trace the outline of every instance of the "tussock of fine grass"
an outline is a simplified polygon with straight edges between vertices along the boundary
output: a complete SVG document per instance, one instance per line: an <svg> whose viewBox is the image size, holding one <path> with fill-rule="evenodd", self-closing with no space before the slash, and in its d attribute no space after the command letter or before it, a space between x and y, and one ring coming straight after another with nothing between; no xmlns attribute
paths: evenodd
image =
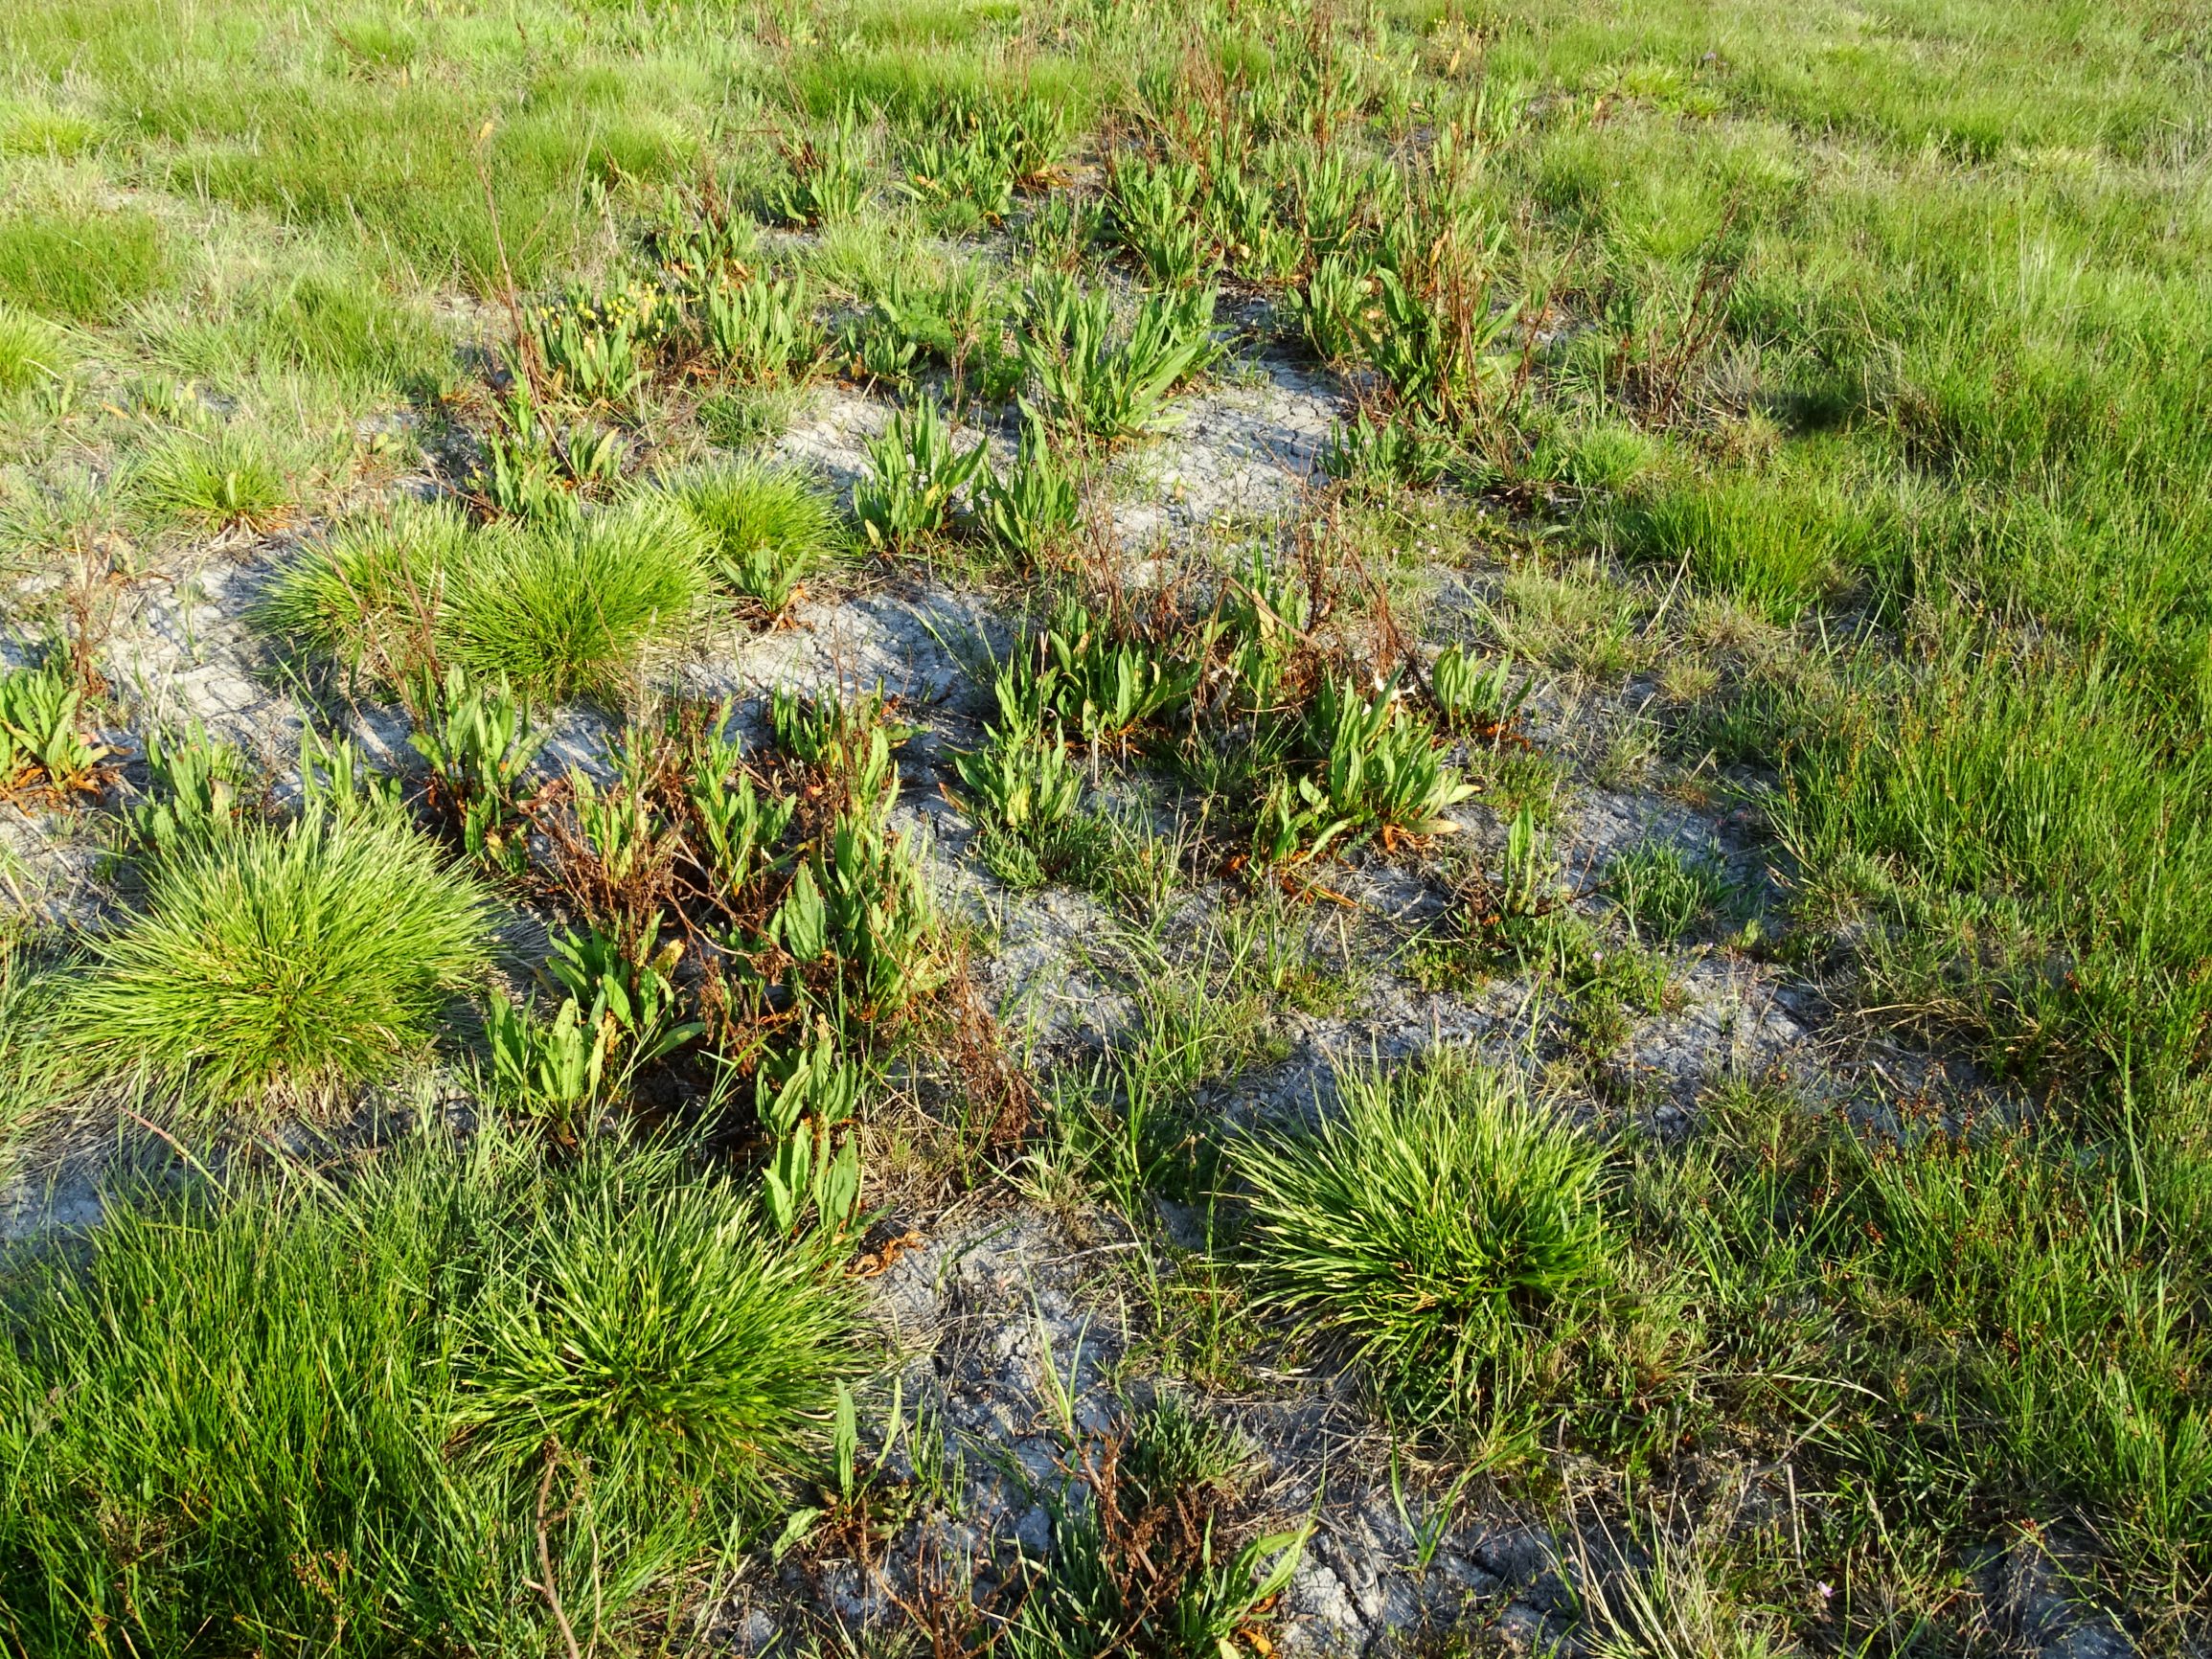
<svg viewBox="0 0 2212 1659"><path fill-rule="evenodd" d="M805 578L828 560L835 545L837 525L834 508L827 495L796 472L756 465L727 467L681 482L673 490L683 511L708 539L709 555L720 581L772 614L782 610Z"/></svg>
<svg viewBox="0 0 2212 1659"><path fill-rule="evenodd" d="M211 434L179 431L170 434L144 456L137 477L137 490L149 512L158 519L209 531L234 529L267 530L282 520L292 507L292 495L279 465L259 443L235 427L226 426Z"/></svg>
<svg viewBox="0 0 2212 1659"><path fill-rule="evenodd" d="M402 498L388 511L342 520L277 579L254 617L262 631L293 651L336 662L350 672L365 671L394 681L423 655L441 606L445 572L464 561L470 534L464 515L445 504L422 505Z"/></svg>
<svg viewBox="0 0 2212 1659"><path fill-rule="evenodd" d="M520 691L552 700L613 693L628 681L645 650L682 634L698 619L709 592L703 537L671 503L642 498L588 518L577 529L486 535L473 542L469 556L450 576L440 633L445 654L475 674L507 680Z"/></svg>
<svg viewBox="0 0 2212 1659"><path fill-rule="evenodd" d="M496 526L475 532L449 507L410 507L342 523L278 580L256 617L262 630L291 648L390 682L440 660L548 700L616 693L629 683L645 653L683 636L710 602L712 538L676 500L652 494L597 512L578 526Z"/></svg>
<svg viewBox="0 0 2212 1659"><path fill-rule="evenodd" d="M717 1564L775 1518L763 1500L772 1481L810 1461L814 1438L808 1418L851 1356L852 1295L808 1255L763 1239L750 1194L693 1170L669 1149L617 1146L561 1164L492 1131L462 1150L432 1141L371 1161L343 1189L270 1176L235 1180L232 1192L114 1205L85 1256L7 1263L8 1341L0 1342L0 1590L12 1651L44 1657L88 1652L542 1652L558 1647L545 1572L580 1640L627 1649L627 1633L676 1590L671 1576ZM550 1471L549 1507L540 1546L538 1490Z"/></svg>
<svg viewBox="0 0 2212 1659"><path fill-rule="evenodd" d="M1514 1364L1526 1333L1542 1325L1545 1307L1604 1277L1611 1248L1599 1201L1599 1148L1583 1135L1547 1121L1495 1075L1441 1062L1409 1075L1348 1069L1337 1077L1342 1108L1309 1134L1235 1142L1230 1160L1250 1192L1253 1258L1268 1302L1311 1331L1347 1344L1368 1367L1381 1395L1417 1416L1458 1415L1471 1410Z"/></svg>
<svg viewBox="0 0 2212 1659"><path fill-rule="evenodd" d="M468 1327L468 1380L456 1404L470 1454L520 1473L535 1472L548 1436L621 1489L676 1489L727 1481L748 1501L765 1502L769 1476L788 1468L830 1392L831 1366L848 1306L812 1286L815 1261L807 1248L772 1249L764 1240L747 1195L722 1180L694 1188L669 1184L669 1160L626 1158L601 1149L507 1240L501 1264L539 1286L534 1298L493 1300Z"/></svg>
<svg viewBox="0 0 2212 1659"><path fill-rule="evenodd" d="M61 372L67 360L60 333L35 316L0 302L0 398L15 397Z"/></svg>
<svg viewBox="0 0 2212 1659"><path fill-rule="evenodd" d="M313 818L284 829L252 824L184 846L152 867L146 909L94 945L90 963L63 1001L58 1034L66 1052L101 1079L139 1077L208 1106L253 1102L278 1092L295 1099L375 1080L429 1039L440 1012L485 966L489 918L485 899L466 877L443 867L431 844L401 824L367 818L337 822Z"/></svg>

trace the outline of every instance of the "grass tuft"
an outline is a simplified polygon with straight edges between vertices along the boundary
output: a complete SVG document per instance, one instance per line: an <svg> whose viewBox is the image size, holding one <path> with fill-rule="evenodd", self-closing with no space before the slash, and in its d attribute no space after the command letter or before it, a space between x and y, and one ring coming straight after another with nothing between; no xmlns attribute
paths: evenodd
<svg viewBox="0 0 2212 1659"><path fill-rule="evenodd" d="M1232 1144L1231 1162L1250 1191L1252 1253L1266 1301L1310 1332L1346 1343L1367 1366L1383 1398L1417 1417L1460 1416L1475 1408L1525 1329L1542 1324L1545 1307L1605 1278L1612 1247L1600 1209L1600 1149L1584 1135L1547 1121L1494 1074L1440 1061L1412 1073L1348 1069L1337 1077L1342 1109L1310 1132L1274 1140L1249 1136Z"/></svg>
<svg viewBox="0 0 2212 1659"><path fill-rule="evenodd" d="M821 490L797 472L755 464L721 468L680 482L672 491L686 515L706 538L713 568L726 585L773 616L782 612L807 577L828 560L836 544L837 520L832 504Z"/></svg>
<svg viewBox="0 0 2212 1659"><path fill-rule="evenodd" d="M68 360L60 333L39 318L0 301L0 398L11 398L29 391L62 372Z"/></svg>
<svg viewBox="0 0 2212 1659"><path fill-rule="evenodd" d="M700 531L671 502L647 498L594 515L578 528L487 534L475 539L467 558L449 574L440 632L445 656L485 679L505 679L520 692L552 700L615 694L635 676L643 653L690 628L708 599L707 542Z"/></svg>
<svg viewBox="0 0 2212 1659"><path fill-rule="evenodd" d="M294 502L279 465L256 443L233 427L224 427L210 436L179 430L153 445L141 464L136 484L147 508L156 518L204 531L241 529L262 532L285 520Z"/></svg>
<svg viewBox="0 0 2212 1659"><path fill-rule="evenodd" d="M64 1001L62 1032L65 1047L101 1077L120 1080L136 1076L207 1104L248 1103L279 1093L297 1100L380 1079L430 1037L441 1011L485 967L489 918L484 898L466 878L442 867L430 844L400 824L367 818L335 822L314 818L285 828L250 825L176 849L150 871L147 910L94 945L91 964Z"/></svg>
<svg viewBox="0 0 2212 1659"><path fill-rule="evenodd" d="M724 1179L667 1186L625 1153L594 1150L516 1242L514 1263L538 1289L535 1296L495 1301L477 1324L467 1356L470 1379L458 1411L472 1453L516 1473L536 1474L547 1438L589 1463L597 1479L638 1489L736 1481L750 1498L764 1499L769 1476L793 1469L812 1433L809 1420L831 1396L848 1304L821 1293L815 1284L817 1260L807 1248L768 1248L751 1196Z"/></svg>
<svg viewBox="0 0 2212 1659"><path fill-rule="evenodd" d="M421 656L439 612L445 572L463 562L468 544L468 527L461 512L444 504L421 505L402 497L387 511L342 519L278 577L255 612L256 625L289 650L334 661L352 672L365 671L395 681Z"/></svg>
<svg viewBox="0 0 2212 1659"><path fill-rule="evenodd" d="M12 1651L44 1659L99 1650L179 1654L209 1650L371 1655L558 1651L561 1624L599 1650L630 1650L628 1634L780 1516L760 1501L772 1479L810 1462L816 1439L804 1416L852 1356L850 1286L761 1237L751 1196L658 1146L618 1145L565 1162L490 1127L459 1151L434 1139L371 1159L331 1181L234 1175L227 1194L153 1195L113 1206L84 1251L11 1262L4 1271L11 1340L0 1344L0 1590Z"/></svg>

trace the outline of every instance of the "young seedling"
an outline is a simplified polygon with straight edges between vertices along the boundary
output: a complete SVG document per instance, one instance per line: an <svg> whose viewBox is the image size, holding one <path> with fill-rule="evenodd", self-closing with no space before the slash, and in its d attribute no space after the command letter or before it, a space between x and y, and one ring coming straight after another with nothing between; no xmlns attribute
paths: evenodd
<svg viewBox="0 0 2212 1659"><path fill-rule="evenodd" d="M1154 163L1134 155L1113 159L1110 195L1113 232L1152 284L1168 288L1196 285L1214 272L1219 260L1203 234L1202 224L1207 195L1205 180L1196 164L1188 161Z"/></svg>
<svg viewBox="0 0 2212 1659"><path fill-rule="evenodd" d="M471 683L458 668L450 668L442 680L423 670L415 680L410 693L415 728L408 739L430 771L429 806L455 829L467 854L487 869L511 876L520 875L527 862L528 826L521 809L530 765L549 735L532 729L527 701L513 697L503 681L490 688Z"/></svg>
<svg viewBox="0 0 2212 1659"><path fill-rule="evenodd" d="M87 786L107 750L86 739L80 729L82 692L56 664L38 668L0 670L0 793L34 783L62 793Z"/></svg>
<svg viewBox="0 0 2212 1659"><path fill-rule="evenodd" d="M244 793L251 780L251 769L236 745L212 739L195 721L181 740L149 730L145 747L150 785L147 799L126 812L131 837L155 857L171 856L190 846L222 838L258 816Z"/></svg>
<svg viewBox="0 0 2212 1659"><path fill-rule="evenodd" d="M987 448L980 437L966 452L957 449L950 428L935 402L926 400L911 413L897 413L886 434L866 443L870 473L855 490L855 511L869 546L883 551L903 551L919 538L941 532L949 526L959 493L976 481L988 460Z"/></svg>
<svg viewBox="0 0 2212 1659"><path fill-rule="evenodd" d="M764 1210L774 1232L787 1238L796 1234L811 1210L817 1226L833 1237L850 1231L856 1220L860 1192L859 1146L852 1130L869 1079L862 1067L841 1054L826 1021L817 1024L812 1040L788 1056L764 1059L756 1077L756 1111L773 1148L762 1171Z"/></svg>
<svg viewBox="0 0 2212 1659"><path fill-rule="evenodd" d="M1453 832L1458 826L1444 814L1451 807L1472 796L1476 791L1443 761L1442 753L1425 720L1404 707L1393 683L1369 695L1361 693L1351 680L1325 679L1305 720L1305 742L1322 769L1313 781L1315 804L1353 826L1380 830L1386 836L1424 837Z"/></svg>

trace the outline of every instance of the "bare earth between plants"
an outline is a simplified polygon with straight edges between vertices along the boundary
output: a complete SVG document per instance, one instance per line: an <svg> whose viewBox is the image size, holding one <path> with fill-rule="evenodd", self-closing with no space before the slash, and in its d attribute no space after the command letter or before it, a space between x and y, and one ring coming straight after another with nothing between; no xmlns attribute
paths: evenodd
<svg viewBox="0 0 2212 1659"><path fill-rule="evenodd" d="M2212 1652L2212 28L2190 7L1222 3L394 4L324 16L250 0L61 0L0 19L0 1646L12 1655L1053 1654L2184 1655Z"/></svg>

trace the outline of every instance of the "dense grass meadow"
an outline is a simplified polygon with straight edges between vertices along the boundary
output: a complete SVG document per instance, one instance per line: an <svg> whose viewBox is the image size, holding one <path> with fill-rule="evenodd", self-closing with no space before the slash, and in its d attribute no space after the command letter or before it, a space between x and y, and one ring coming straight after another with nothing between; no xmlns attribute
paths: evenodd
<svg viewBox="0 0 2212 1659"><path fill-rule="evenodd" d="M14 1655L1147 1654L1574 1651L1628 1659L2212 1651L2212 12L2194 3L1772 0L47 0L0 10L0 1650ZM1037 1235L1067 1285L942 1320L960 1264ZM975 1326L1042 1344L1029 1408L970 1415ZM1481 1552L1517 1525L1542 1541L1520 1572Z"/></svg>

